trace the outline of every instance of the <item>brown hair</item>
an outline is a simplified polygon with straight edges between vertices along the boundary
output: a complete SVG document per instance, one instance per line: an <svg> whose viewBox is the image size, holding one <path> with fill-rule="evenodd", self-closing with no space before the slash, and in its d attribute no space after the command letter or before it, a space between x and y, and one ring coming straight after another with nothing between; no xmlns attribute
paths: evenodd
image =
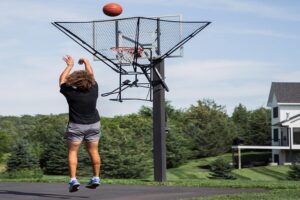
<svg viewBox="0 0 300 200"><path fill-rule="evenodd" d="M77 88L82 91L86 91L89 90L92 86L96 84L96 82L93 75L88 74L85 70L79 70L75 71L67 77L66 83L68 86L72 86Z"/></svg>

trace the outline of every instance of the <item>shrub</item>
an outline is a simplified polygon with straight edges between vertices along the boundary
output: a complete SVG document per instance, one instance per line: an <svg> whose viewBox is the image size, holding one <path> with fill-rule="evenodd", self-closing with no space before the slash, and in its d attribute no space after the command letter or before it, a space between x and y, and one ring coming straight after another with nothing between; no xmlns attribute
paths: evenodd
<svg viewBox="0 0 300 200"><path fill-rule="evenodd" d="M151 138L152 140L150 121L142 118L136 115L127 115L129 116L117 117L112 119L102 118L102 123L103 125L100 148L102 161L101 170L101 176L105 178L142 178L146 177L150 174L152 167L151 151L152 145Z"/></svg>
<svg viewBox="0 0 300 200"><path fill-rule="evenodd" d="M12 150L11 154L7 162L7 171L10 172L22 170L37 168L39 165L38 158L37 158L30 152L28 143L26 141L22 140L19 140Z"/></svg>
<svg viewBox="0 0 300 200"><path fill-rule="evenodd" d="M221 158L216 159L218 160L213 161L210 165L210 171L213 173L210 173L211 177L209 178L216 179L235 179L235 178L231 173L231 172L233 169L233 167L227 162L223 159Z"/></svg>
<svg viewBox="0 0 300 200"><path fill-rule="evenodd" d="M300 164L298 163L293 163L290 167L290 171L288 171L288 177L290 180L294 180L299 181L300 179Z"/></svg>
<svg viewBox="0 0 300 200"><path fill-rule="evenodd" d="M41 169L39 168L36 168L32 169L24 169L9 171L2 174L1 175L2 178L28 178L41 179L43 177L43 173Z"/></svg>

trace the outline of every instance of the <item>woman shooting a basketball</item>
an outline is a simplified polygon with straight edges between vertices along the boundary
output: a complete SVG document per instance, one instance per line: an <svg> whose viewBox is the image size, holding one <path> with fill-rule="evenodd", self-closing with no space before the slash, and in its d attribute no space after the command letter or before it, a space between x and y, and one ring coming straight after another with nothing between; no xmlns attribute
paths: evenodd
<svg viewBox="0 0 300 200"><path fill-rule="evenodd" d="M80 64L84 64L86 70L77 70L70 74L71 71L74 65L74 59L68 55L63 58L67 65L67 66L60 76L59 81L60 91L66 98L69 108L69 121L67 130L65 133L65 139L67 140L68 148L68 162L70 178L69 187L69 192L76 192L79 188L80 184L76 177L77 163L77 156L80 145L82 141L86 141L86 146L92 162L93 172L94 177L91 180L85 187L95 189L100 183L100 156L98 150L98 145L100 137L100 117L96 106L98 95L98 85L94 78L94 74L91 66L88 60L84 58L80 59L78 63Z"/></svg>

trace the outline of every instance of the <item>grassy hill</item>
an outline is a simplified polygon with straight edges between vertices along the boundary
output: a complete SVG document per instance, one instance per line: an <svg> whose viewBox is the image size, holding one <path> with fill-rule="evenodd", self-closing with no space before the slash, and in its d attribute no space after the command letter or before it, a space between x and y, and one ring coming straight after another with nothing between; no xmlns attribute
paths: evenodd
<svg viewBox="0 0 300 200"><path fill-rule="evenodd" d="M200 179L205 180L209 179L209 164L213 161L220 157L221 157L231 162L232 156L231 154L226 154L214 157L202 158L203 159L192 160L185 164L177 168L169 169L167 172L167 176L168 180L195 179ZM289 166L261 166L259 167L244 168L240 170L237 169L233 170L233 174L237 177L238 180L242 180L265 181L272 181L287 180L287 173L289 170ZM244 153L244 161L246 162L254 156L256 157L261 156L268 156L263 152L259 153L255 152Z"/></svg>

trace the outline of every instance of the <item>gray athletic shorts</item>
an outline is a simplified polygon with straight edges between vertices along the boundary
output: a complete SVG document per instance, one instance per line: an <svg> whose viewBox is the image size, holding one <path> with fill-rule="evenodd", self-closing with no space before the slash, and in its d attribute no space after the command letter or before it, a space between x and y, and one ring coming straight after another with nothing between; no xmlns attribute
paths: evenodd
<svg viewBox="0 0 300 200"><path fill-rule="evenodd" d="M98 142L100 138L101 133L100 130L101 126L100 121L92 124L78 124L70 122L69 123L67 129L65 133L64 138L69 141L79 141L94 142Z"/></svg>

